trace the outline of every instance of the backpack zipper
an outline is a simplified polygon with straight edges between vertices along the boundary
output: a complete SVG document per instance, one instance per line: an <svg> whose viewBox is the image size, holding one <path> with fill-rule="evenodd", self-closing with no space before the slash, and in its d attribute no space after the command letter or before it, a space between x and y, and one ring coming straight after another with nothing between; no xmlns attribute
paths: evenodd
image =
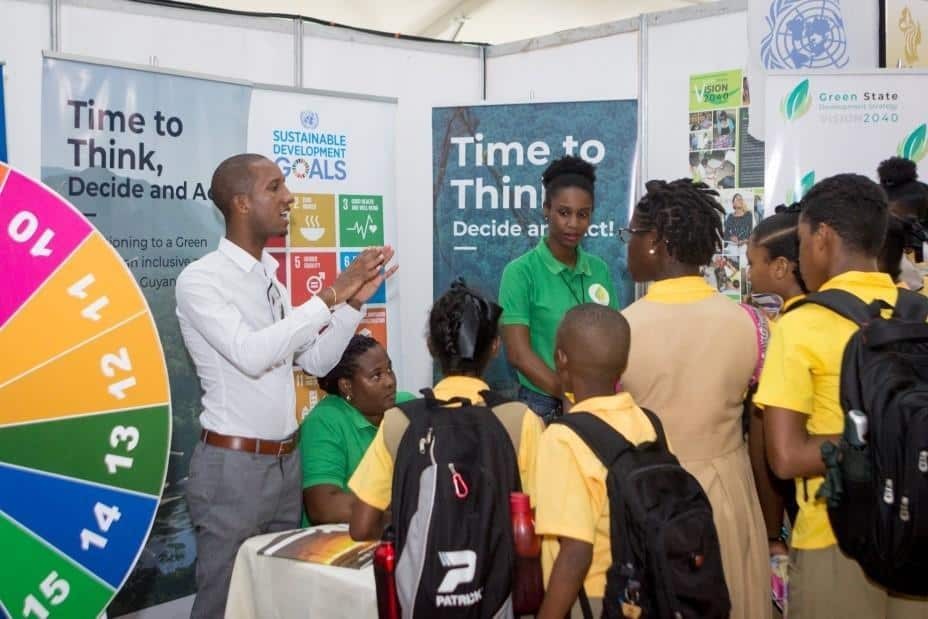
<svg viewBox="0 0 928 619"><path fill-rule="evenodd" d="M434 455L435 447L437 441L433 436L432 428L430 427L428 431L426 439L420 439L420 453L424 453L424 444L430 444L429 456L431 460L431 466L435 468L431 502L429 506L429 515L433 513L436 495L437 495L437 488L439 473ZM417 596L421 584L421 580L425 565L425 560L420 561L419 572L416 578L416 583L413 591L415 591ZM426 547L429 538L432 518L430 517L426 526L423 539L426 540Z"/></svg>
<svg viewBox="0 0 928 619"><path fill-rule="evenodd" d="M432 444L433 438L433 428L429 426L426 437L419 439L419 453L423 455L426 453L426 447Z"/></svg>

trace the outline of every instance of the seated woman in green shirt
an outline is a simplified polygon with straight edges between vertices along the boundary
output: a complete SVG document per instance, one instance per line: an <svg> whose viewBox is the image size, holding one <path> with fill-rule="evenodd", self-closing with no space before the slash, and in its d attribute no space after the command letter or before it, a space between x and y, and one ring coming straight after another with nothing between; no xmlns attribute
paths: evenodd
<svg viewBox="0 0 928 619"><path fill-rule="evenodd" d="M303 500L305 515L304 524L348 523L355 497L347 488L347 483L377 432L385 411L397 403L415 398L412 394L397 391L391 360L384 349L374 338L356 334L348 345L339 363L325 376L319 379L320 386L328 395L314 407L302 425L300 441L303 473Z"/></svg>
<svg viewBox="0 0 928 619"><path fill-rule="evenodd" d="M552 162L542 175L545 192L543 211L548 232L537 246L509 263L504 269L501 279L499 297L503 310L501 324L507 359L517 372L520 385L518 398L547 421L561 414L562 389L554 368L554 344L557 328L565 313L574 306L591 302L618 309L618 299L609 267L602 259L583 250L581 244L591 224L594 207L595 167L579 157L566 156Z"/></svg>

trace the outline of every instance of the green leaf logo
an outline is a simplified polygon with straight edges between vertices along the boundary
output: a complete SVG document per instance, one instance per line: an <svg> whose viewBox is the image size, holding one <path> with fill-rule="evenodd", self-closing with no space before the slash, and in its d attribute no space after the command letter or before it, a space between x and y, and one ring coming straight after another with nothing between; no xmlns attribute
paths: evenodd
<svg viewBox="0 0 928 619"><path fill-rule="evenodd" d="M815 185L816 179L815 171L813 169L803 176L798 182L795 187L787 192L786 203L792 203L801 200L811 189Z"/></svg>
<svg viewBox="0 0 928 619"><path fill-rule="evenodd" d="M801 82L792 90L788 96L784 98L781 104L781 112L787 120L795 120L801 117L807 113L811 106L811 100L809 95L810 84L808 78Z"/></svg>
<svg viewBox="0 0 928 619"><path fill-rule="evenodd" d="M908 159L914 162L917 162L924 158L928 149L928 125L922 124L906 137L899 145L897 153L900 157Z"/></svg>

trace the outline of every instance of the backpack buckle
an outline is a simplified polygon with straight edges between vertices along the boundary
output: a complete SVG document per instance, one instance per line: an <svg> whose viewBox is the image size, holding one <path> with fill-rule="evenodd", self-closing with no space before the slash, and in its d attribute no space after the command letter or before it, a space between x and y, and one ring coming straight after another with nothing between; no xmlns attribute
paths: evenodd
<svg viewBox="0 0 928 619"><path fill-rule="evenodd" d="M426 448L431 445L433 438L433 428L429 427L427 435L419 440L419 451L423 456L426 452Z"/></svg>
<svg viewBox="0 0 928 619"><path fill-rule="evenodd" d="M640 599L640 592L641 586L640 582L634 579L628 580L623 594L624 600L632 605L637 606Z"/></svg>
<svg viewBox="0 0 928 619"><path fill-rule="evenodd" d="M705 561L705 557L702 553L690 553L690 565L691 569L696 570L701 569L703 566Z"/></svg>

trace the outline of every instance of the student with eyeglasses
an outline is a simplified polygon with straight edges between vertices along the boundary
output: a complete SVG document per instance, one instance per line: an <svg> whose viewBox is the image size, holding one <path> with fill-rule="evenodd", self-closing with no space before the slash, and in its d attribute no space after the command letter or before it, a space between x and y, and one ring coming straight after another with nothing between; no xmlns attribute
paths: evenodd
<svg viewBox="0 0 928 619"><path fill-rule="evenodd" d="M337 364L362 319L361 307L397 268L384 269L395 253L389 246L366 249L331 285L300 306L291 307L287 290L276 278L277 262L264 248L270 238L287 235L292 198L279 167L263 156L243 153L226 159L215 170L211 185L213 200L225 219L226 232L217 249L186 267L178 278L176 287L177 313L181 331L202 386L201 440L196 443L190 464L186 499L197 542L197 591L191 618L221 617L224 613L234 559L241 543L254 535L299 527L301 513L301 462L292 368L295 363L311 374L323 376Z"/></svg>
<svg viewBox="0 0 928 619"><path fill-rule="evenodd" d="M639 201L623 238L628 238L628 270L636 283L652 282L646 295L622 311L631 328L631 343L627 366L620 383L641 407L654 411L660 418L680 463L699 481L711 502L734 619L763 619L771 616L768 544L742 425L743 401L760 363L763 339L756 312L749 312L711 287L699 273L722 248L724 210L717 200L717 193L704 184L682 179L670 182L648 181L646 195Z"/></svg>
<svg viewBox="0 0 928 619"><path fill-rule="evenodd" d="M563 316L570 308L590 301L617 309L618 299L608 266L602 259L583 250L581 244L591 223L594 204L595 167L579 157L566 156L552 162L542 175L545 192L543 211L548 232L535 247L507 264L501 278L499 297L503 310L501 324L507 359L517 372L520 385L518 398L547 421L561 413L562 389L554 367L554 346L556 330Z"/></svg>

